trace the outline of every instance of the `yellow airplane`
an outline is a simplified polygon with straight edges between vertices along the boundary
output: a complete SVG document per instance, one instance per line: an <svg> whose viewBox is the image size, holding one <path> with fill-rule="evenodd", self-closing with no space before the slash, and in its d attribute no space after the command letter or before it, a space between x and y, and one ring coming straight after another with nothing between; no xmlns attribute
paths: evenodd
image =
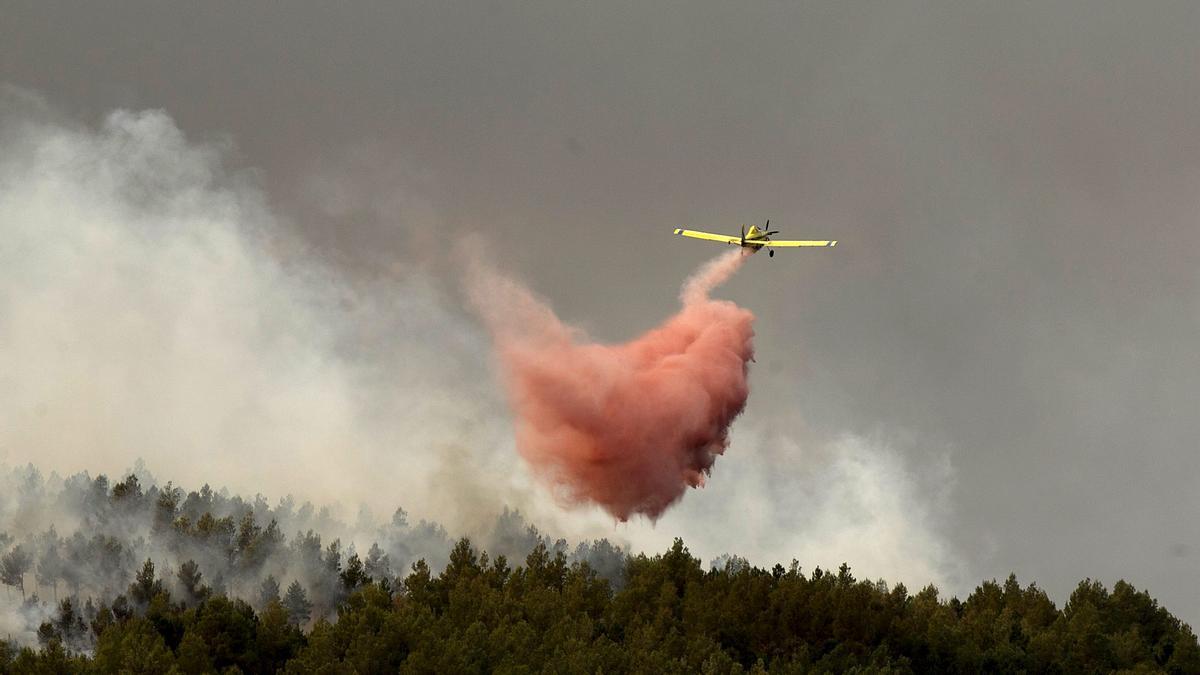
<svg viewBox="0 0 1200 675"><path fill-rule="evenodd" d="M674 234L688 237L737 245L748 250L752 254L765 247L769 247L769 257L773 257L775 247L831 247L837 244L837 240L771 240L770 236L778 233L778 231L769 231L769 219L763 228L759 229L756 225L751 225L748 231L742 224L740 236L724 235L679 228L674 230Z"/></svg>

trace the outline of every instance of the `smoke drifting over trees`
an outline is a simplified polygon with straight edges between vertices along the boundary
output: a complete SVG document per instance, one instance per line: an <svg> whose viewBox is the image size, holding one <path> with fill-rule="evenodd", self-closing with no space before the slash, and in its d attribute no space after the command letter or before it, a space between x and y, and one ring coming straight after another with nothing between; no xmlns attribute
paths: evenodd
<svg viewBox="0 0 1200 675"><path fill-rule="evenodd" d="M313 620L332 618L349 593L370 581L394 583L417 564L435 574L446 565L453 539L441 524L421 520L411 523L404 509L397 509L388 522L376 524L363 515L353 524L342 523L326 508L284 497L272 506L262 494L248 499L206 486L188 491L169 482L160 486L141 466L117 482L83 473L65 478L45 478L32 465L0 474L0 542L0 581L7 587L0 597L0 636L31 643L41 624L64 601L87 621L93 621L102 606L118 611L143 610L163 591L187 608L219 596L237 597L260 610L279 600L295 625L306 626ZM565 540L546 537L514 510L498 513L488 535L480 540L492 553L518 560L538 546L583 562L618 583L626 552L605 540L579 543L569 549ZM68 647L89 649L88 635L69 632Z"/></svg>
<svg viewBox="0 0 1200 675"><path fill-rule="evenodd" d="M510 511L499 516L489 543L451 542L444 529L433 523L408 524L403 512L370 532L338 523L323 511L285 498L272 508L261 495L249 500L207 487L186 492L170 483L159 486L142 470L115 483L81 474L62 480L25 467L0 476L6 500L0 513L3 582L10 587L0 601L0 672L210 672L236 668L241 672L654 672L671 673L816 672L1102 672L1120 669L1180 673L1200 671L1200 648L1193 632L1148 595L1121 580L1111 590L1090 579L1080 583L1061 611L1036 584L984 582L965 600L941 598L933 585L911 595L904 585L856 579L849 569L804 571L797 561L763 570L734 555L721 556L707 571L679 539L663 554L627 556L601 540L569 549L562 540L551 542ZM368 533L376 539L364 556L354 546ZM28 598L14 591L31 576Z"/></svg>

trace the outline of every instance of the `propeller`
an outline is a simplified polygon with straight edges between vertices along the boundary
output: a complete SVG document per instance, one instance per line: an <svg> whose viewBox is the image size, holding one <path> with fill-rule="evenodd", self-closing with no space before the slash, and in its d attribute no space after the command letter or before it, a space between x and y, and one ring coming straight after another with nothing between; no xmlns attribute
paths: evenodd
<svg viewBox="0 0 1200 675"><path fill-rule="evenodd" d="M740 245L744 246L745 244L745 226L743 223L741 226L741 234Z"/></svg>
<svg viewBox="0 0 1200 675"><path fill-rule="evenodd" d="M763 228L764 234L764 239L769 239L770 236L779 232L777 231L770 231L769 228L770 221L771 220L767 219ZM773 248L768 249L768 256L773 257L775 252Z"/></svg>

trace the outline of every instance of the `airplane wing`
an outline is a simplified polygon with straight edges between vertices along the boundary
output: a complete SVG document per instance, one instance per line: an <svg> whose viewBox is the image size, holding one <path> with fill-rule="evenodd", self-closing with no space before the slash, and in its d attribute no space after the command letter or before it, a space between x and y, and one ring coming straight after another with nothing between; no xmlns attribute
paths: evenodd
<svg viewBox="0 0 1200 675"><path fill-rule="evenodd" d="M732 244L740 244L741 238L737 236L723 235L704 232L685 229L675 229L673 234L694 238Z"/></svg>
<svg viewBox="0 0 1200 675"><path fill-rule="evenodd" d="M829 247L836 246L838 240L769 240L761 243L762 246L779 247Z"/></svg>

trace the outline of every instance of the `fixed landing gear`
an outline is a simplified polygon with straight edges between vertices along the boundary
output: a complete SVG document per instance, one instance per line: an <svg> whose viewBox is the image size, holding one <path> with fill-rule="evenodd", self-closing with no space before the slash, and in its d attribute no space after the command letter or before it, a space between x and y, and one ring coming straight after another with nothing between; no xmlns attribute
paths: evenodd
<svg viewBox="0 0 1200 675"><path fill-rule="evenodd" d="M769 258L774 256L774 250L772 249L768 251Z"/></svg>

